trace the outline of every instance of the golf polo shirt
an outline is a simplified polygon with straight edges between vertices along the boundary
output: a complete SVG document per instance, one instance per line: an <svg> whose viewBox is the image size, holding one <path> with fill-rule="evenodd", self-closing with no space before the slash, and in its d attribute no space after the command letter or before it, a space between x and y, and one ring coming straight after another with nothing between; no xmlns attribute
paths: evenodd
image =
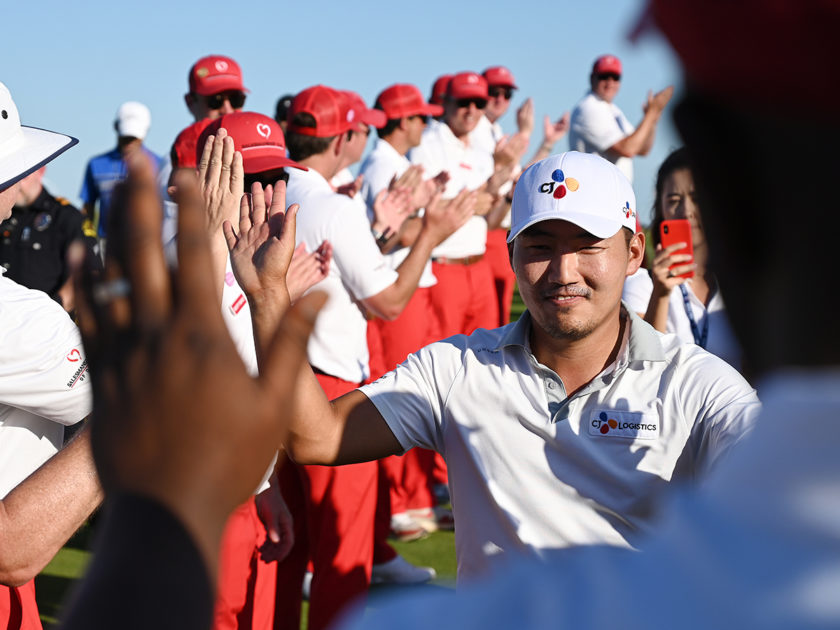
<svg viewBox="0 0 840 630"><path fill-rule="evenodd" d="M594 153L615 164L632 184L633 180L633 167L632 158L618 156L607 151L612 146L636 130L619 108L613 103L608 102L590 92L579 101L573 110L570 121L569 142L570 150L588 153Z"/></svg>
<svg viewBox="0 0 840 630"><path fill-rule="evenodd" d="M478 151L457 138L446 123L427 127L422 136L421 144L409 152L410 162L423 166L425 176L432 177L445 170L450 177L443 194L444 199L454 198L462 189L477 190L493 175L494 167L492 156ZM473 216L459 229L433 250L432 258L445 258L456 259L480 255L485 252L487 229L486 220L481 216Z"/></svg>
<svg viewBox="0 0 840 630"><path fill-rule="evenodd" d="M26 288L0 275L0 346L3 350L0 360L0 499L61 448L64 436L64 426L75 424L86 416L92 409L92 395L88 377L86 357L78 330L64 310L43 292Z"/></svg>
<svg viewBox="0 0 840 630"><path fill-rule="evenodd" d="M621 349L615 362L570 398L557 374L537 362L529 347L530 315L526 312L518 322L493 330L479 330L470 336L455 336L424 348L377 381L361 388L378 409L405 450L418 445L441 452L449 468L450 489L457 522L456 539L459 581L487 573L492 556L506 551L537 555L542 549L601 544L629 547L635 535L650 532L656 499L670 480L691 478L702 473L749 429L760 406L754 390L732 367L697 346L684 344L674 335L661 335L630 311L626 318Z"/></svg>
<svg viewBox="0 0 840 630"><path fill-rule="evenodd" d="M358 301L374 296L394 283L399 275L386 263L373 238L363 205L333 191L328 181L314 169L307 171L288 169L287 204L300 204L296 222L297 244L305 243L308 251L315 251L324 240L329 241L333 247L333 257L328 276L311 289L326 292L329 299L319 315L307 347L308 359L311 365L325 373L353 383L361 383L369 377L369 355L366 340L367 322Z"/></svg>
<svg viewBox="0 0 840 630"><path fill-rule="evenodd" d="M360 173L364 175L361 193L362 199L366 202L368 220L373 224L374 216L373 207L377 195L384 189L389 187L393 177L399 178L411 165L407 158L399 153L391 144L382 139L378 139L373 149L368 155L361 166ZM403 247L384 255L392 269L397 269L410 252L410 247ZM431 269L430 259L426 264L418 284L418 288L426 288L434 285L437 281Z"/></svg>

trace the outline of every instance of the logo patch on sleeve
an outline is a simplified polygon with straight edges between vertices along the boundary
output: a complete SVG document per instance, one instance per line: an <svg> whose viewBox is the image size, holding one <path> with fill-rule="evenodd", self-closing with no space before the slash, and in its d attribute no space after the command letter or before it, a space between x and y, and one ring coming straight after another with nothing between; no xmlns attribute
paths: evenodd
<svg viewBox="0 0 840 630"><path fill-rule="evenodd" d="M603 437L611 437L635 439L656 439L659 434L658 418L646 415L640 412L609 410L593 410L589 425L589 435Z"/></svg>

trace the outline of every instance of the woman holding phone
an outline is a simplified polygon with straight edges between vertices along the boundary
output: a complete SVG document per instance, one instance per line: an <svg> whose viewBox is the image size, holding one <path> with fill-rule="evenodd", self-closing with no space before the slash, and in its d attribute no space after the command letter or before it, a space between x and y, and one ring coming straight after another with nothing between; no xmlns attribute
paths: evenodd
<svg viewBox="0 0 840 630"><path fill-rule="evenodd" d="M707 267L708 249L700 211L695 194L694 180L690 160L685 148L680 148L669 155L661 165L657 175L653 218L651 232L655 247L655 256L649 269L641 269L625 281L623 301L660 332L674 333L688 343L694 343L717 355L735 367L741 369L741 351L735 339L726 316L724 304L714 275ZM680 223L688 224L684 233L670 241L669 236L679 233Z"/></svg>

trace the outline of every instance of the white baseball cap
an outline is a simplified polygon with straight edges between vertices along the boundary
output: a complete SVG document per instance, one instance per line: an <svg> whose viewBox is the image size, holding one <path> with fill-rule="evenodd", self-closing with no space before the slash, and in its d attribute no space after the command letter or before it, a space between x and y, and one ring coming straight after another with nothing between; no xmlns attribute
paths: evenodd
<svg viewBox="0 0 840 630"><path fill-rule="evenodd" d="M116 119L116 126L119 136L124 137L132 137L140 139L145 139L151 124L151 115L148 107L141 103L133 101L129 101L121 105L117 112Z"/></svg>
<svg viewBox="0 0 840 630"><path fill-rule="evenodd" d="M66 135L45 130L21 125L18 110L7 87L0 81L0 191L4 190L43 166L74 145L78 143L77 139Z"/></svg>
<svg viewBox="0 0 840 630"><path fill-rule="evenodd" d="M511 216L512 225L507 241L512 242L523 230L541 221L557 219L571 222L599 238L609 238L618 232L621 227L627 227L636 232L636 199L631 184L615 165L597 155L573 151L551 156L534 164L524 171L516 184L512 203Z"/></svg>

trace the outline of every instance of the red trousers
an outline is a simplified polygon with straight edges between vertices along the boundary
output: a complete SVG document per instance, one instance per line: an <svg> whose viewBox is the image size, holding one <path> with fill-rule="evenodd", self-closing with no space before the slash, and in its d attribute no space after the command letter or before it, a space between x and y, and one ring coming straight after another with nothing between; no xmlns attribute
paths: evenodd
<svg viewBox="0 0 840 630"><path fill-rule="evenodd" d="M266 542L266 529L257 514L255 501L253 497L233 511L227 522L221 544L219 579L214 615L214 630L252 629L257 630L271 630L273 626L276 585L276 563L266 562L261 553L261 548Z"/></svg>
<svg viewBox="0 0 840 630"><path fill-rule="evenodd" d="M9 587L0 585L0 630L42 630L36 600L34 579L18 587Z"/></svg>
<svg viewBox="0 0 840 630"><path fill-rule="evenodd" d="M468 265L433 263L433 271L438 280L437 284L430 288L434 311L439 323L442 339L457 334L469 334L478 328L496 328L498 324L498 303L496 297L491 267L486 258Z"/></svg>
<svg viewBox="0 0 840 630"><path fill-rule="evenodd" d="M497 326L503 326L510 322L510 315L516 281L510 262L506 240L507 229L495 229L488 232L485 257L488 261L491 267L500 317Z"/></svg>
<svg viewBox="0 0 840 630"><path fill-rule="evenodd" d="M372 568L374 532L374 516L377 492L377 467L375 462L343 466L300 466L304 509L302 514L299 506L295 506L294 493L285 487L294 483L293 475L285 470L281 475L281 487L296 521L302 518L307 524L307 535L297 538L292 553L278 568L278 585L292 589L291 593L278 592L278 599L288 597L293 601L278 608L288 610L299 600L305 562L301 562L307 548L313 568L313 578L310 590L308 627L312 630L324 630L346 606L367 592ZM359 386L332 376L317 374L318 380L330 401ZM294 619L277 614L275 628L294 628Z"/></svg>

